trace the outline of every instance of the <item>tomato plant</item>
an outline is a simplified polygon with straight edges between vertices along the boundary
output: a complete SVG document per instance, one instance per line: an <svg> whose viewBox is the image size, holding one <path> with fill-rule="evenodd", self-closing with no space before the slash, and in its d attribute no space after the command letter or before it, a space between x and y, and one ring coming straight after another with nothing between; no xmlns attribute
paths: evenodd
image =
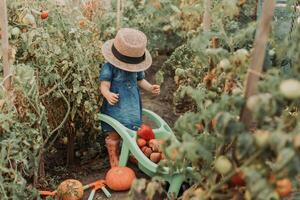
<svg viewBox="0 0 300 200"><path fill-rule="evenodd" d="M246 101L243 95L245 87L245 80L253 51L252 47L255 24L253 20L253 2L243 2L228 1L228 5L224 6L221 2L213 2L211 32L205 34L200 27L188 40L174 51L157 75L157 79L163 82L165 78L174 77L174 93L172 99L175 104L176 111L182 115L175 124L176 137L180 140L180 144L170 141L165 142L165 152L168 160L160 165L169 167L174 170L191 166L196 170L192 173L186 172L186 176L191 179L190 184L194 186L182 195L188 199L196 196L200 199L230 199L242 195L247 199L279 199L284 196L289 196L295 185L291 184L299 173L298 163L300 159L298 155L299 147L298 141L299 129L299 98L297 90L299 82L299 36L300 26L296 24L289 34L286 30L284 36L286 40L277 40L278 32L283 31L278 25L273 27L274 34L270 38L270 46L275 48L268 51L263 73L256 75L260 77L258 84L257 93ZM252 112L253 126L248 127L240 121L241 110L246 106ZM228 189L228 184L239 188L238 192L234 189ZM286 60L289 60L289 68L284 68ZM171 159L172 152L176 152L176 159ZM276 176L275 180L270 180L269 176ZM214 119L215 128L211 127ZM196 193L201 190L201 197ZM281 54L283 50L286 54Z"/></svg>

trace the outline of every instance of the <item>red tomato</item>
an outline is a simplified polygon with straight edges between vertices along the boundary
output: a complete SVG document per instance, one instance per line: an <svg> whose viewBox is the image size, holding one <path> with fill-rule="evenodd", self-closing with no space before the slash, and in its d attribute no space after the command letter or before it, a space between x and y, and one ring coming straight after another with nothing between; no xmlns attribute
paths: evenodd
<svg viewBox="0 0 300 200"><path fill-rule="evenodd" d="M291 181L287 178L279 180L276 183L276 190L280 197L285 197L289 195L291 193L292 189L292 185Z"/></svg>
<svg viewBox="0 0 300 200"><path fill-rule="evenodd" d="M137 132L137 133L139 137L144 139L148 141L155 138L154 133L151 127L150 127L146 125L142 125L140 129Z"/></svg>
<svg viewBox="0 0 300 200"><path fill-rule="evenodd" d="M234 186L245 186L246 182L245 184L245 174L241 171L237 173L231 178L231 184Z"/></svg>
<svg viewBox="0 0 300 200"><path fill-rule="evenodd" d="M41 19L47 19L49 15L48 11L42 11L40 17L41 15Z"/></svg>

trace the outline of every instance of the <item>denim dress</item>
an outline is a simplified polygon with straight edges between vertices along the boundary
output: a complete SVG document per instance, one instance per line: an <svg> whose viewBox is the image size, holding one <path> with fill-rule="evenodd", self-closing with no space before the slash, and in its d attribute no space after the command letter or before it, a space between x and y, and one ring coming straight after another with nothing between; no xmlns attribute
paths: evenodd
<svg viewBox="0 0 300 200"><path fill-rule="evenodd" d="M117 103L111 106L105 98L101 108L101 113L108 115L112 117L118 121L126 127L132 130L137 130L141 126L142 120L142 106L139 88L137 82L145 78L144 72L131 72L125 71L116 67L109 63L106 63L102 66L99 78L101 82L102 81L107 81L111 82L110 91L114 93L119 94L119 98ZM101 122L102 131L106 132L115 131L111 126L104 122Z"/></svg>

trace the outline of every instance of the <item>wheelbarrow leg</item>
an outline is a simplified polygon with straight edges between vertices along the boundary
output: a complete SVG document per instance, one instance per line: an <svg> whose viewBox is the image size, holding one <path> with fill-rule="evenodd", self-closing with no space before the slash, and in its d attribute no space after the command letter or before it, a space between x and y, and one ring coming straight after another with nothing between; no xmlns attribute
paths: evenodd
<svg viewBox="0 0 300 200"><path fill-rule="evenodd" d="M127 164L128 159L129 155L129 150L128 146L123 143L122 146L121 153L119 161L119 166L126 166Z"/></svg>
<svg viewBox="0 0 300 200"><path fill-rule="evenodd" d="M170 183L170 185L168 191L168 196L177 197L184 179L182 175L178 174L179 175L174 175Z"/></svg>

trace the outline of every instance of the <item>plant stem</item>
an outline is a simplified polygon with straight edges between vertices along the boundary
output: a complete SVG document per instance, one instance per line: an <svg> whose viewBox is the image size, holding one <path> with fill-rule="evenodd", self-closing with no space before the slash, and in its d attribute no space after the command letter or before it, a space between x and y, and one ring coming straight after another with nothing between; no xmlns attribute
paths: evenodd
<svg viewBox="0 0 300 200"><path fill-rule="evenodd" d="M49 136L45 139L41 148L37 159L37 160L39 164L44 153L45 152L52 146L54 142L57 138L59 134L56 135L49 144L47 148L45 148L46 145L50 139L53 134L63 126L68 118L71 109L70 104L67 99L59 89L59 91L67 105L68 109L67 108L67 112L62 122L54 129L50 132ZM38 173L36 173L40 170L38 168L34 173L34 182L36 182L38 175Z"/></svg>
<svg viewBox="0 0 300 200"><path fill-rule="evenodd" d="M205 0L204 5L204 9L203 24L203 28L204 32L208 32L210 31L211 21L211 14L210 16L211 10L211 4L212 4L211 0Z"/></svg>
<svg viewBox="0 0 300 200"><path fill-rule="evenodd" d="M64 125L70 113L71 108L70 105L70 104L66 98L60 90L59 91L62 96L64 100L67 105L67 113L66 113L64 118L62 122L54 129L53 129L49 135L48 139L47 137L43 144L43 149L52 135L53 134ZM50 143L48 146L48 149L53 144L56 138L54 138Z"/></svg>
<svg viewBox="0 0 300 200"><path fill-rule="evenodd" d="M55 84L51 89L50 89L45 93L40 96L39 98L42 99L50 94L56 89L57 89L60 83ZM71 73L71 69L70 72L69 70L65 76L64 75L63 81L64 81L68 78Z"/></svg>
<svg viewBox="0 0 300 200"><path fill-rule="evenodd" d="M122 15L121 10L121 0L117 0L117 17L116 26L116 30L119 30L121 26L121 13Z"/></svg>

